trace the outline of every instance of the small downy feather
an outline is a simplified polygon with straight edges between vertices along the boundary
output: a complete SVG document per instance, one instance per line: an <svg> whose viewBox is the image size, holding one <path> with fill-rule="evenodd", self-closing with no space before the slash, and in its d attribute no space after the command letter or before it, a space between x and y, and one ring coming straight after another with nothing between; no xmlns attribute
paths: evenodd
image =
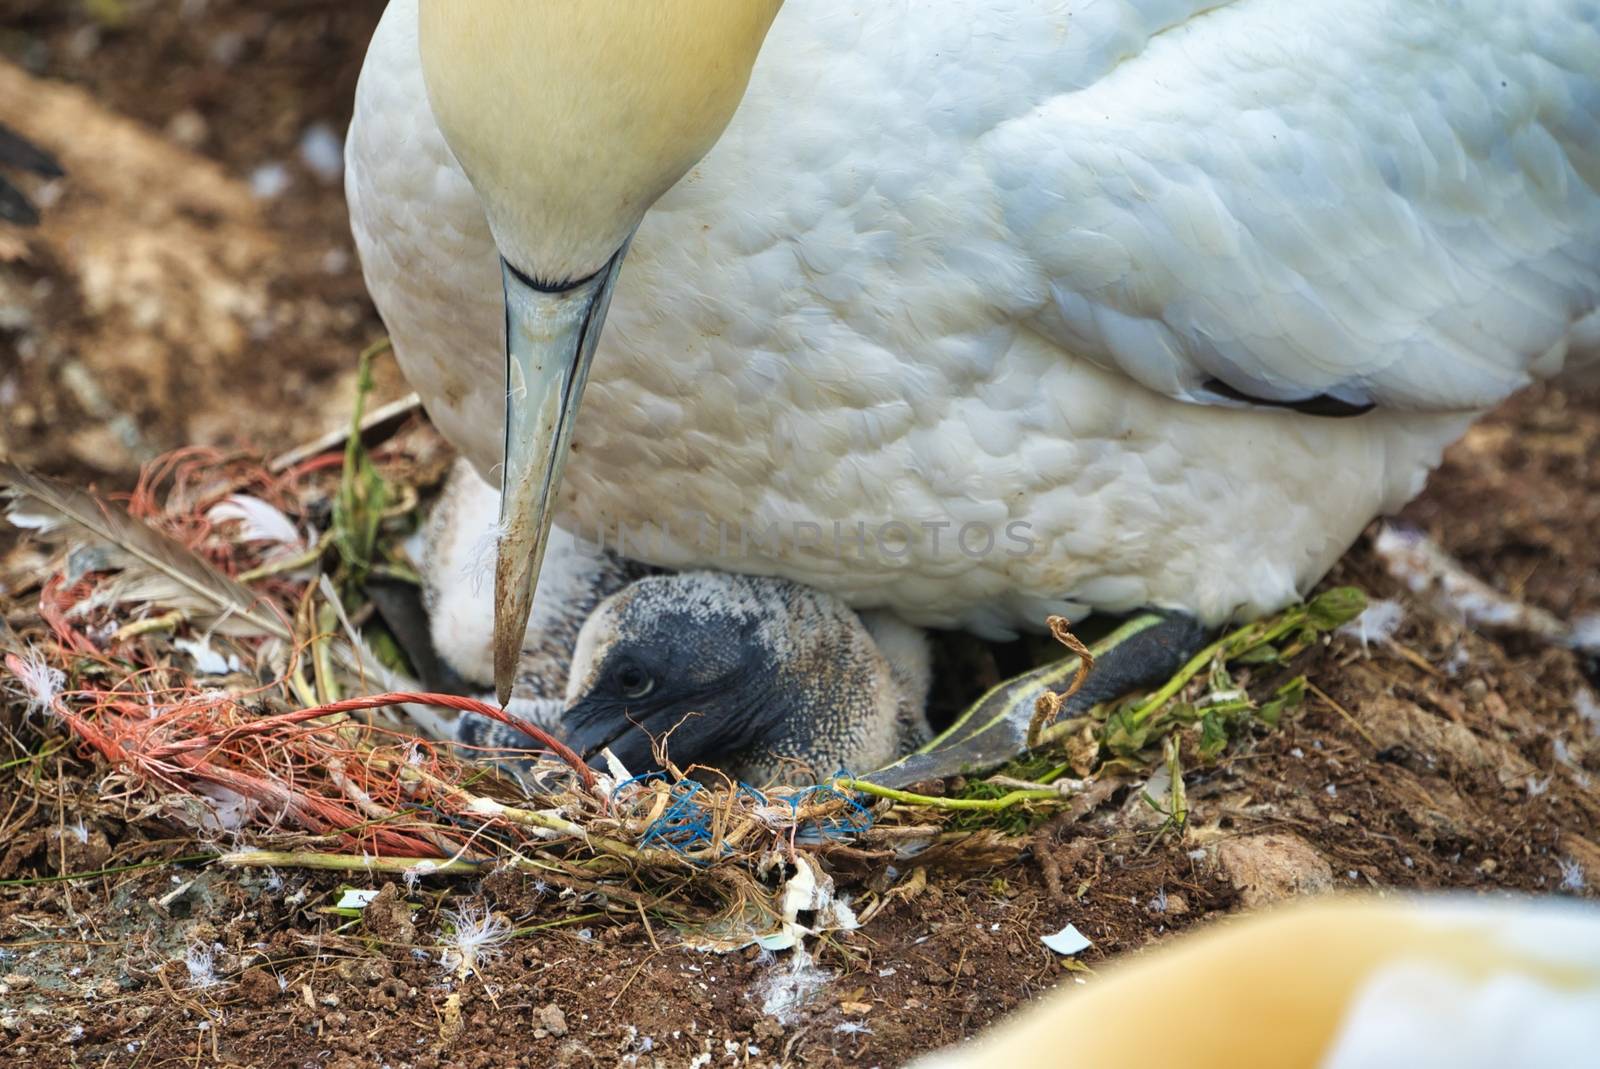
<svg viewBox="0 0 1600 1069"><path fill-rule="evenodd" d="M268 555L268 559L280 559L302 552L305 548L304 540L289 518L267 502L251 495L234 494L208 509L207 519L214 524L238 523L238 537L244 541L273 543L275 547Z"/></svg>
<svg viewBox="0 0 1600 1069"><path fill-rule="evenodd" d="M44 541L78 551L89 549L99 556L96 566L123 573L96 596L99 604L139 601L184 611L192 621L223 634L291 639L289 628L279 615L246 587L227 576L185 546L128 515L124 510L67 484L0 461L0 485L8 499L5 516L15 526Z"/></svg>

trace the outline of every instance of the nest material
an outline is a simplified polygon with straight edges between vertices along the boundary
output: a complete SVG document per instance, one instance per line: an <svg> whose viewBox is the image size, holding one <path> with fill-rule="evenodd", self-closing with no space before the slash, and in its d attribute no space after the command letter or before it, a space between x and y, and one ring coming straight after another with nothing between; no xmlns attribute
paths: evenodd
<svg viewBox="0 0 1600 1069"><path fill-rule="evenodd" d="M792 942L798 913L829 909L832 881L807 851L868 830L873 817L858 798L827 786L767 790L672 775L625 780L598 775L556 740L497 708L471 699L401 690L357 698L378 683L405 683L400 667L378 656L388 636L361 600L351 573L406 570L396 548L415 525L419 481L439 473L418 467L402 439L378 456L358 459L382 470L383 491L366 499L384 514L365 518L351 498L351 457L314 457L278 475L252 458L189 449L148 469L123 508L14 469L3 474L13 491L12 516L59 550L21 632L4 634L6 682L36 724L55 719L103 766L102 799L183 823L201 840L236 847L224 861L390 871L416 876L516 868L633 914L643 910L696 933L702 943ZM543 742L532 774L519 781L451 746L416 734L414 715L443 708L494 717ZM350 526L372 532L352 561Z"/></svg>

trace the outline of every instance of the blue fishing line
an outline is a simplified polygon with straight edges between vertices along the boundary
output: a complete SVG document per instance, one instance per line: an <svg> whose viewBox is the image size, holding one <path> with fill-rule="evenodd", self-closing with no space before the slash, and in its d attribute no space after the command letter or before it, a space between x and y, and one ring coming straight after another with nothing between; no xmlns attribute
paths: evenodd
<svg viewBox="0 0 1600 1069"><path fill-rule="evenodd" d="M646 831L640 845L648 845L658 842L670 849L683 853L696 845L709 843L711 839L711 817L697 799L703 788L697 781L685 780L672 786L673 799L660 817L656 819Z"/></svg>

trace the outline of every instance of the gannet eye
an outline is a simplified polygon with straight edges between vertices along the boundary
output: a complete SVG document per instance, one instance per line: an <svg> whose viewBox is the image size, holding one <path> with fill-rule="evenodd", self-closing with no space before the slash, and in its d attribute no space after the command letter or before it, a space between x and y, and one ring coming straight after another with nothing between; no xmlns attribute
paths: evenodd
<svg viewBox="0 0 1600 1069"><path fill-rule="evenodd" d="M613 678L618 690L625 698L638 699L646 696L654 689L655 681L649 673L636 662L629 660L621 663L614 671Z"/></svg>

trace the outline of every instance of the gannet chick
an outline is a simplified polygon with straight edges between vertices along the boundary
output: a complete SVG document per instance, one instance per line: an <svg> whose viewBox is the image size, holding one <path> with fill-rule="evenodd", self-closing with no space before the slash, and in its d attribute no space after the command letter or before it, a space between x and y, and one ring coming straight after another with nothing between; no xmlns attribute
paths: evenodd
<svg viewBox="0 0 1600 1069"><path fill-rule="evenodd" d="M681 769L699 765L754 784L812 782L838 771L867 772L888 764L926 743L932 735L924 712L932 673L925 633L885 613L855 613L833 596L786 580L697 571L642 578L602 601L576 634L565 711L546 697L513 710L556 734L592 763L602 764L606 748L634 775L658 771L664 756ZM458 721L458 740L517 768L516 752L536 748L534 741L496 722L470 715ZM526 653L519 667L517 686L548 691L554 659ZM559 641L546 635L539 647L551 651Z"/></svg>
<svg viewBox="0 0 1600 1069"><path fill-rule="evenodd" d="M924 632L883 613L856 613L835 597L787 580L703 572L664 575L554 528L517 668L510 711L560 736L592 760L607 746L635 774L658 769L651 737L665 739L666 751L681 769L698 762L759 783L876 769L908 753L930 738L924 709L932 673ZM499 497L466 462L457 462L424 532L424 600L435 650L469 682L488 691L492 685L491 618L479 596L493 565ZM456 742L514 764L514 752L537 747L531 739L494 721L468 714L457 721Z"/></svg>
<svg viewBox="0 0 1600 1069"><path fill-rule="evenodd" d="M635 775L660 769L662 755L683 770L700 763L750 783L812 782L838 771L864 772L884 766L930 739L925 707L932 673L926 635L887 613L856 613L836 597L788 580L708 572L692 572L643 578L605 600L587 620L578 637L561 729L566 742L589 760L607 748Z"/></svg>

